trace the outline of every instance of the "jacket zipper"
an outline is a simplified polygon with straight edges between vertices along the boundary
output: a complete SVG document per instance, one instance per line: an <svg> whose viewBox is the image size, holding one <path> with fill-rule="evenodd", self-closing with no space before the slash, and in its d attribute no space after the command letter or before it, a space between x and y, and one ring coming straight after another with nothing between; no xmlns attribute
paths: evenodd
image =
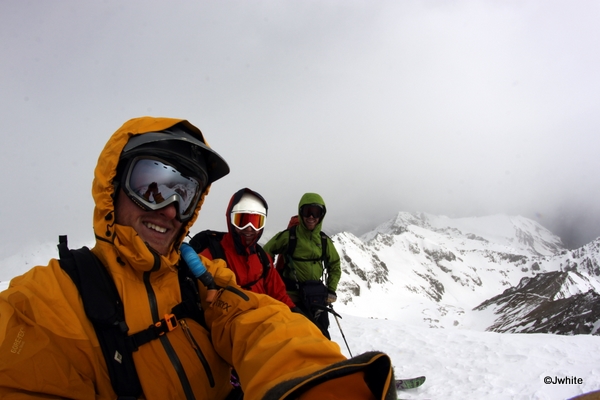
<svg viewBox="0 0 600 400"><path fill-rule="evenodd" d="M159 339L178 376L187 400L195 400L192 388L184 369L178 356L169 340L166 334L159 337ZM143 279L146 289L150 305L152 318L155 323L159 321L156 297L150 281L150 276L153 271L157 271L160 267L160 257L156 254L153 253L154 257L154 267L149 271L144 272Z"/></svg>
<svg viewBox="0 0 600 400"><path fill-rule="evenodd" d="M215 381L210 366L197 342L193 336L186 321L183 319L178 321L184 332L186 337L190 343L191 346L195 352L204 368L208 378L211 388L215 387Z"/></svg>

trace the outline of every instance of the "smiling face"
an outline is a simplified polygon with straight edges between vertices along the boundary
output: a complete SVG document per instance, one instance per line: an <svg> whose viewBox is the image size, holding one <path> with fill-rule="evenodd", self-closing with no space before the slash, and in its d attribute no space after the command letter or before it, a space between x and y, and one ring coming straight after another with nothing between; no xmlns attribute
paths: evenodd
<svg viewBox="0 0 600 400"><path fill-rule="evenodd" d="M311 215L312 216L306 217L302 217L303 219L304 224L307 229L311 231L314 230L317 225L319 221L319 218L316 218Z"/></svg>
<svg viewBox="0 0 600 400"><path fill-rule="evenodd" d="M256 230L249 226L245 227L247 228L241 229L234 227L234 228L240 237L243 244L247 247L253 244L254 244L258 237L259 231Z"/></svg>
<svg viewBox="0 0 600 400"><path fill-rule="evenodd" d="M183 223L176 219L176 213L175 204L172 203L160 209L153 211L146 211L138 206L120 189L115 204L115 219L116 223L124 226L130 226L137 232L141 239L157 252L162 255L166 255L169 251L173 243L177 238L181 231Z"/></svg>

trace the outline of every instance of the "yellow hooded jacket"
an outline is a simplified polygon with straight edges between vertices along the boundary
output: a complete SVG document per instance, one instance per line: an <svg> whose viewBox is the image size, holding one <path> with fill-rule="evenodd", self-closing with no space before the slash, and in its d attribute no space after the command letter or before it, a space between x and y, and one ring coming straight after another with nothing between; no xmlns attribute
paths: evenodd
<svg viewBox="0 0 600 400"><path fill-rule="evenodd" d="M325 339L314 325L300 315L291 313L287 306L267 296L244 291L235 287L235 278L221 260L202 259L218 285L225 288L212 305L203 302L209 331L193 320L182 320L176 329L141 346L133 355L143 392L143 399L224 399L230 391L230 365L236 368L247 399L262 399L267 392L281 382L292 382L300 376L319 376L318 371L335 363L345 362L338 345ZM87 318L77 289L55 258L46 266L38 266L11 281L9 288L0 294L0 399L116 399L93 326ZM202 138L202 133L187 121L176 119L143 117L128 121L110 138L99 157L92 188L95 203L94 224L96 243L92 251L104 264L115 282L125 308L125 317L131 334L141 331L158 321L181 301L177 271L180 254L178 249L196 218L209 188L203 194L193 218L188 222L168 254L162 256L151 250L131 227L114 223L113 184L120 153L131 136L164 130L178 123L184 123ZM301 385L297 383L282 385L271 398L281 398ZM392 376L388 358L384 380L388 386ZM207 294L200 284L202 298Z"/></svg>

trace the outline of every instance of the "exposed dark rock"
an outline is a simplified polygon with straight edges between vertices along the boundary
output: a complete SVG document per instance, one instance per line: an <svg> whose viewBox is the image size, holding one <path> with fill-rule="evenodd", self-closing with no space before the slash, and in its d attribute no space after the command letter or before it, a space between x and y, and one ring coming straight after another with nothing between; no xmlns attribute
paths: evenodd
<svg viewBox="0 0 600 400"><path fill-rule="evenodd" d="M499 318L486 330L498 332L525 333L547 333L571 335L576 334L589 334L600 335L600 330L598 324L600 320L600 295L592 290L574 295L569 296L569 286L575 285L574 278L585 280L583 276L576 272L562 272L558 271L540 274L532 278L523 278L519 284L506 290L501 294L490 299L477 306L474 310L482 310L493 307Z"/></svg>

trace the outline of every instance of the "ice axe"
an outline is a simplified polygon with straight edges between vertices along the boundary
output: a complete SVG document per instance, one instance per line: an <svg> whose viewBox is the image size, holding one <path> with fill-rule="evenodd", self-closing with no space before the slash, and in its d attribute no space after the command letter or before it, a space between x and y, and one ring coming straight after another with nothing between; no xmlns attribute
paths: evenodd
<svg viewBox="0 0 600 400"><path fill-rule="evenodd" d="M329 304L329 310L327 310L333 314L341 334L351 357L353 357L352 353L350 349L339 321L338 316L341 320L342 317L337 313L333 310L333 308L332 304Z"/></svg>

